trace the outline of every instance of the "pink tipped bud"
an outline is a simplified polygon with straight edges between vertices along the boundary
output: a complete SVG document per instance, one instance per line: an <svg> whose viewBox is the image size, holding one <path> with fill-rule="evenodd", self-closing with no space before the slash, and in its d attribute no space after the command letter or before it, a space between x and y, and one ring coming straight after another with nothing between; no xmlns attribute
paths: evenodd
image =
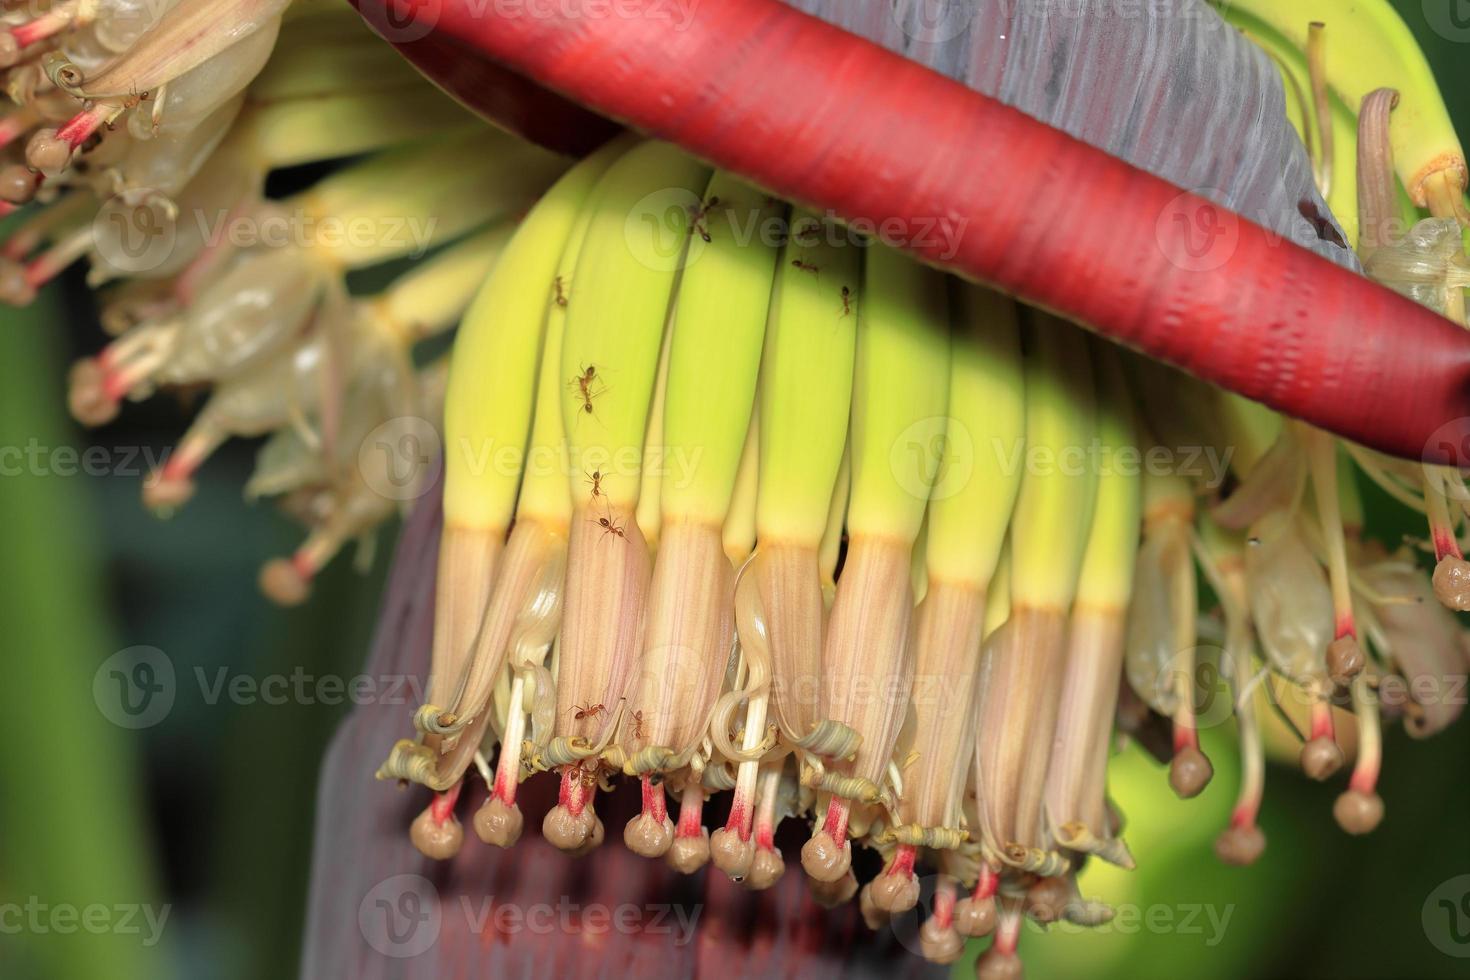
<svg viewBox="0 0 1470 980"><path fill-rule="evenodd" d="M1237 866L1249 866L1259 859L1266 847L1266 837L1257 825L1230 826L1218 836L1215 842L1215 852L1219 860L1226 864Z"/></svg>
<svg viewBox="0 0 1470 980"><path fill-rule="evenodd" d="M1304 744L1300 754L1300 762L1303 772L1310 778L1317 781L1325 781L1340 769L1344 761L1344 755L1341 749L1330 736L1320 736L1312 739Z"/></svg>
<svg viewBox="0 0 1470 980"><path fill-rule="evenodd" d="M25 307L35 300L36 289L24 267L13 261L0 259L0 302L15 307Z"/></svg>
<svg viewBox="0 0 1470 980"><path fill-rule="evenodd" d="M502 848L512 847L520 838L523 828L523 816L518 806L514 803L507 803L493 793L475 814L473 825L477 836L485 843Z"/></svg>
<svg viewBox="0 0 1470 980"><path fill-rule="evenodd" d="M438 808L437 801L424 810L414 821L410 829L410 838L415 848L426 857L435 860L449 860L457 855L463 843L463 829L451 811L444 817L435 812Z"/></svg>
<svg viewBox="0 0 1470 980"><path fill-rule="evenodd" d="M80 424L89 428L102 426L112 421L118 415L119 403L108 391L106 385L106 373L98 361L90 358L78 361L73 367L69 380L68 404L71 415Z"/></svg>
<svg viewBox="0 0 1470 980"><path fill-rule="evenodd" d="M1444 606L1457 611L1470 611L1470 563L1464 559L1453 555L1446 555L1438 561L1432 578L1435 595Z"/></svg>
<svg viewBox="0 0 1470 980"><path fill-rule="evenodd" d="M0 201L21 205L29 203L34 197L42 181L40 175L28 168L18 164L14 164L0 168Z"/></svg>
<svg viewBox="0 0 1470 980"><path fill-rule="evenodd" d="M279 558L267 562L262 567L259 578L260 591L272 602L281 607L294 607L303 604L311 595L312 577L293 560Z"/></svg>
<svg viewBox="0 0 1470 980"><path fill-rule="evenodd" d="M75 148L71 143L58 137L58 129L47 127L36 131L32 136L26 148L26 162L32 169L47 173L58 173L68 166Z"/></svg>
<svg viewBox="0 0 1470 980"><path fill-rule="evenodd" d="M1375 793L1350 789L1338 796L1333 808L1334 818L1344 831L1355 836L1369 833L1376 829L1384 815L1384 804L1381 798Z"/></svg>
<svg viewBox="0 0 1470 980"><path fill-rule="evenodd" d="M1199 795L1208 784L1213 776L1213 768L1207 757L1194 745L1185 745L1176 751L1171 764L1169 778L1170 786L1181 799L1189 799Z"/></svg>

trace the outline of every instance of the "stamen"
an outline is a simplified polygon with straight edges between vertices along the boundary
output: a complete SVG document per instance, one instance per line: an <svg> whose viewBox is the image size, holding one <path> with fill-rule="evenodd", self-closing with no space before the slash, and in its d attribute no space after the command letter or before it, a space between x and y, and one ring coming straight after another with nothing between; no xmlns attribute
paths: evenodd
<svg viewBox="0 0 1470 980"><path fill-rule="evenodd" d="M460 782L443 793L436 794L430 804L413 822L410 829L410 838L415 848L427 857L436 860L449 860L458 854L463 842L463 830L453 811L463 786Z"/></svg>
<svg viewBox="0 0 1470 980"><path fill-rule="evenodd" d="M1382 744L1378 706L1371 692L1368 678L1361 676L1352 685L1353 702L1358 724L1358 739L1357 760L1349 782L1349 788L1336 799L1333 809L1334 816L1340 826L1349 834L1362 835L1373 831L1384 817L1384 803L1374 789L1381 770Z"/></svg>
<svg viewBox="0 0 1470 980"><path fill-rule="evenodd" d="M869 888L872 893L872 901L876 907L890 914L899 914L913 908L918 900L920 888L915 873L917 850L916 846L904 844L898 847L890 861L881 874L870 883Z"/></svg>
<svg viewBox="0 0 1470 980"><path fill-rule="evenodd" d="M989 863L982 860L979 865L978 879L972 894L958 903L955 908L954 917L956 929L964 936L974 938L987 936L995 930L997 919L996 897L1000 881L999 876Z"/></svg>
<svg viewBox="0 0 1470 980"><path fill-rule="evenodd" d="M774 886L783 874L785 869L784 860L775 845L774 837L777 821L776 811L783 766L780 761L762 767L759 790L759 800L754 829L755 853L745 880L746 886L753 890L764 890Z"/></svg>
<svg viewBox="0 0 1470 980"><path fill-rule="evenodd" d="M99 102L77 114L59 128L43 128L34 133L26 148L26 161L30 167L45 174L59 173L70 164L73 154L95 134L118 117L125 109L121 106Z"/></svg>
<svg viewBox="0 0 1470 980"><path fill-rule="evenodd" d="M1021 901L1017 899L1006 899L1002 904L996 936L991 946L978 960L976 966L976 980L1021 980L1023 969L1017 954L1017 950L1022 923Z"/></svg>
<svg viewBox="0 0 1470 980"><path fill-rule="evenodd" d="M641 777L642 801L642 813L625 825L624 844L633 852L647 858L663 857L671 847L674 836L674 826L668 815L665 795L661 779L649 773Z"/></svg>
<svg viewBox="0 0 1470 980"><path fill-rule="evenodd" d="M580 763L562 766L558 804L545 816L542 829L543 835L553 846L570 853L579 853L598 845L596 830L601 824L592 811L591 804L596 788L595 769L584 769ZM589 766L595 766L596 762L589 762Z"/></svg>
<svg viewBox="0 0 1470 980"><path fill-rule="evenodd" d="M1303 746L1300 755L1300 763L1304 773L1310 778L1319 781L1324 781L1338 771L1344 760L1343 752L1335 741L1331 702L1319 697L1311 706L1311 719L1310 738Z"/></svg>
<svg viewBox="0 0 1470 980"><path fill-rule="evenodd" d="M948 965L958 959L964 948L964 939L954 925L957 900L957 884L954 878L946 873L938 876L934 895L932 915L921 926L919 937L922 955L931 962Z"/></svg>
<svg viewBox="0 0 1470 980"><path fill-rule="evenodd" d="M834 794L830 799L828 808L822 827L802 848L802 864L808 875L814 879L824 882L833 882L839 880L851 869L851 845L846 838L849 813L849 802Z"/></svg>
<svg viewBox="0 0 1470 980"><path fill-rule="evenodd" d="M686 784L681 794L679 819L676 826L674 842L665 858L671 867L683 874L693 874L710 860L710 834L702 824L702 810L706 795L697 780L691 777Z"/></svg>

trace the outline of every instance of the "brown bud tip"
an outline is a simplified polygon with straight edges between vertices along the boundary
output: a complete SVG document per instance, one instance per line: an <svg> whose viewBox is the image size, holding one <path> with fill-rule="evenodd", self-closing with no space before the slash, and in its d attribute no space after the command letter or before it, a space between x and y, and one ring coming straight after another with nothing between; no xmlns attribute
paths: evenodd
<svg viewBox="0 0 1470 980"><path fill-rule="evenodd" d="M451 816L442 822L435 820L430 808L426 808L413 822L410 829L410 838L415 848L428 858L435 860L449 860L458 854L463 842L463 830L457 818Z"/></svg>
<svg viewBox="0 0 1470 980"><path fill-rule="evenodd" d="M874 900L872 886L872 882L862 887L859 894L859 910L864 923L869 930L877 932L890 922L890 916L886 911L878 907Z"/></svg>
<svg viewBox="0 0 1470 980"><path fill-rule="evenodd" d="M7 69L13 67L20 60L22 49L21 45L9 30L0 32L0 69Z"/></svg>
<svg viewBox="0 0 1470 980"><path fill-rule="evenodd" d="M675 838L666 856L666 861L671 868L682 874L693 874L709 862L711 854L709 834L706 829L700 836L681 836Z"/></svg>
<svg viewBox="0 0 1470 980"><path fill-rule="evenodd" d="M1349 790L1338 796L1334 804L1333 811L1335 819L1344 831L1352 835L1364 835L1375 830L1384 817L1384 804L1380 796L1375 793L1366 793L1354 790Z"/></svg>
<svg viewBox="0 0 1470 980"><path fill-rule="evenodd" d="M15 163L0 169L0 199L16 205L28 204L34 197L38 186L36 175L28 168Z"/></svg>
<svg viewBox="0 0 1470 980"><path fill-rule="evenodd" d="M1252 825L1243 827L1232 826L1223 831L1217 838L1214 846L1217 857L1223 863L1236 866L1249 866L1259 859L1266 846L1265 836L1258 826Z"/></svg>
<svg viewBox="0 0 1470 980"><path fill-rule="evenodd" d="M187 503L195 493L195 485L192 479L187 477L171 479L159 475L152 478L145 486L142 494L144 505L150 509L165 515Z"/></svg>
<svg viewBox="0 0 1470 980"><path fill-rule="evenodd" d="M279 606L288 608L298 606L305 602L311 594L311 580L302 574L293 562L287 559L279 558L267 562L262 566L259 578L259 586L261 591L270 601Z"/></svg>
<svg viewBox="0 0 1470 980"><path fill-rule="evenodd" d="M583 817L590 816L591 827L585 841L580 847L568 852L571 857L581 857L595 850L603 844L605 839L605 828L603 822L590 810L584 810Z"/></svg>
<svg viewBox="0 0 1470 980"><path fill-rule="evenodd" d="M758 891L767 890L776 884L784 873L785 867L783 858L777 850L766 848L757 848L743 884L751 890Z"/></svg>
<svg viewBox="0 0 1470 980"><path fill-rule="evenodd" d="M625 824L624 839L625 846L631 851L643 857L652 859L662 857L669 851L674 835L673 821L666 817L660 822L645 813L641 813Z"/></svg>
<svg viewBox="0 0 1470 980"><path fill-rule="evenodd" d="M1453 556L1446 556L1437 563L1432 579L1434 591L1440 602L1450 609L1463 612L1470 611L1470 562Z"/></svg>
<svg viewBox="0 0 1470 980"><path fill-rule="evenodd" d="M0 303L15 307L25 307L35 300L36 289L31 283L23 267L17 263L9 260L0 260Z"/></svg>
<svg viewBox="0 0 1470 980"><path fill-rule="evenodd" d="M958 959L964 947L964 939L953 925L941 925L937 918L929 917L921 926L919 934L921 952L925 959L933 963L948 965Z"/></svg>
<svg viewBox="0 0 1470 980"><path fill-rule="evenodd" d="M543 821L542 832L544 838L555 847L565 852L575 852L588 843L593 830L594 816L590 810L584 809L582 813L574 816L567 807L559 804L549 811Z"/></svg>
<svg viewBox="0 0 1470 980"><path fill-rule="evenodd" d="M1320 736L1310 740L1303 745L1300 755L1300 764L1303 771L1310 779L1323 782L1337 772L1344 762L1343 750L1332 739L1325 736Z"/></svg>
<svg viewBox="0 0 1470 980"><path fill-rule="evenodd" d="M31 168L47 173L55 173L65 169L70 161L73 149L70 144L57 138L57 130L53 128L43 128L34 133L26 147L26 161Z"/></svg>
<svg viewBox="0 0 1470 980"><path fill-rule="evenodd" d="M523 830L523 816L518 806L514 803L508 804L493 794L476 813L473 820L474 829L478 837L485 843L502 848L509 848L517 842Z"/></svg>
<svg viewBox="0 0 1470 980"><path fill-rule="evenodd" d="M96 427L112 421L118 414L118 402L107 396L104 386L105 373L95 359L87 358L77 362L70 371L68 398L69 410L75 420L83 426Z"/></svg>
<svg viewBox="0 0 1470 980"><path fill-rule="evenodd" d="M1058 877L1040 878L1026 892L1026 912L1035 920L1042 923L1053 923L1061 918L1072 898L1070 889L1065 879Z"/></svg>
<svg viewBox="0 0 1470 980"><path fill-rule="evenodd" d="M913 908L917 903L919 895L919 882L913 874L901 872L897 874L883 872L867 886L872 894L872 901L880 909L890 914L900 914Z"/></svg>
<svg viewBox="0 0 1470 980"><path fill-rule="evenodd" d="M1024 973L1020 960L1015 954L998 950L993 946L977 959L975 973L977 980L1022 980Z"/></svg>
<svg viewBox="0 0 1470 980"><path fill-rule="evenodd" d="M710 856L714 865L734 880L742 880L748 873L754 858L755 846L753 840L742 841L738 833L726 828L721 828L713 832L710 837Z"/></svg>
<svg viewBox="0 0 1470 980"><path fill-rule="evenodd" d="M1365 665L1365 658L1362 650L1355 637L1349 635L1345 635L1333 641L1328 648L1326 661L1330 679L1338 686L1346 686L1361 672Z"/></svg>
<svg viewBox="0 0 1470 980"><path fill-rule="evenodd" d="M849 870L834 882L824 882L808 877L808 886L814 901L826 908L835 908L850 901L858 891L858 885L854 874Z"/></svg>
<svg viewBox="0 0 1470 980"><path fill-rule="evenodd" d="M990 935L996 927L997 915L994 897L977 900L972 897L966 897L956 903L954 914L955 927L961 935L971 938L980 938Z"/></svg>
<svg viewBox="0 0 1470 980"><path fill-rule="evenodd" d="M825 831L817 831L802 848L801 857L803 867L811 878L824 882L834 882L842 878L851 866L851 843L845 840L842 846L838 847L834 839Z"/></svg>
<svg viewBox="0 0 1470 980"><path fill-rule="evenodd" d="M1169 781L1171 787L1180 799L1190 799L1200 794L1210 781L1213 775L1213 768L1207 757L1196 746L1186 746L1175 752L1170 768Z"/></svg>

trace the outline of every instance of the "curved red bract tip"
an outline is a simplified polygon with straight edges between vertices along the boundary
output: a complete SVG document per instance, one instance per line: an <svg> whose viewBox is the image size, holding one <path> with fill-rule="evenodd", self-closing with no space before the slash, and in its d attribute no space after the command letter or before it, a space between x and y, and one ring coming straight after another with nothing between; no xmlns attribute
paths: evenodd
<svg viewBox="0 0 1470 980"><path fill-rule="evenodd" d="M1436 431L1457 419L1470 426L1470 336L1443 318L1221 207L912 62L773 0L733 0L701 6L681 24L670 22L664 0L626 0L601 18L564 5L493 5L471 0L352 0L385 35L425 35L433 53L417 60L429 73L464 77L458 54L471 56L490 83L520 73L522 87L498 94L459 84L490 116L538 122L543 139L579 139L598 117L576 112L540 119L533 108L549 96L526 77L576 102L682 147L795 202L826 209L943 268L988 283L1204 379L1366 445L1401 456L1448 461Z"/></svg>

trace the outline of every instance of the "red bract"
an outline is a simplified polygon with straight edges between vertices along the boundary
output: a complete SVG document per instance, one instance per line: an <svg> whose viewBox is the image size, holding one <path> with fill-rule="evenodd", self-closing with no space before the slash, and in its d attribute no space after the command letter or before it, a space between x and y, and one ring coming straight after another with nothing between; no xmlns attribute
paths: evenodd
<svg viewBox="0 0 1470 980"><path fill-rule="evenodd" d="M1446 461L1458 440L1429 440L1448 421L1470 416L1470 339L1448 321L1197 195L1187 192L956 82L773 0L737 0L705 5L678 30L658 14L659 0L629 0L612 16L589 18L563 6L497 8L468 0L351 0L385 36L413 45L455 45L633 127L666 138L791 200L826 208L935 264L1005 290L1205 379L1366 445L1399 455ZM498 118L513 115L505 97L461 82L453 88ZM588 117L561 116L581 140L593 138ZM962 229L953 242L931 233L940 220ZM533 119L544 135L548 119Z"/></svg>

